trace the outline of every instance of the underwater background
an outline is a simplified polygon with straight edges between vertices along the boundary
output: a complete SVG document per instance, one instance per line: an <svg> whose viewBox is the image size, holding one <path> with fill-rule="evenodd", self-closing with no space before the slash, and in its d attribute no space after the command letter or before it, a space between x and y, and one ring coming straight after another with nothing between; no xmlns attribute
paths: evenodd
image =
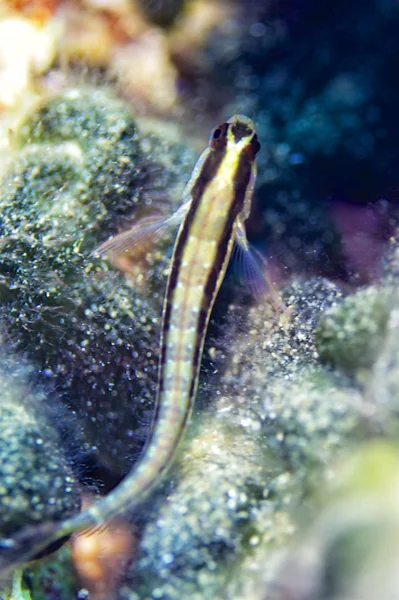
<svg viewBox="0 0 399 600"><path fill-rule="evenodd" d="M166 237L140 262L126 260L117 266L90 254L99 244L147 214L169 215L181 204L181 194L212 128L238 112L252 117L261 145L252 214L247 222L248 237L267 262L267 271L286 309L276 309L270 298L253 295L231 267L215 304L206 340L195 412L172 469L140 509L121 516L99 531L74 536L58 550L0 579L0 600L211 600L398 600L399 596L399 217L399 0L327 1L299 0L1 0L0 17L0 538L11 538L26 527L70 516L112 489L124 477L138 457L148 435L156 392L162 307L173 239Z"/></svg>

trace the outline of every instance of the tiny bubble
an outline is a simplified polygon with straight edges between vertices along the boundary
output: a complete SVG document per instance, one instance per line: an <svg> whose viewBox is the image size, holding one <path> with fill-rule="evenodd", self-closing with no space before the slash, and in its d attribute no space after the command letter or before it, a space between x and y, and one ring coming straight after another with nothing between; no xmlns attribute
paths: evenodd
<svg viewBox="0 0 399 600"><path fill-rule="evenodd" d="M169 564L173 563L174 559L174 558L173 554L169 553L166 553L163 557L163 561L165 564Z"/></svg>
<svg viewBox="0 0 399 600"><path fill-rule="evenodd" d="M292 153L290 157L290 163L293 165L302 164L304 161L305 160L303 154L296 152L297 153Z"/></svg>
<svg viewBox="0 0 399 600"><path fill-rule="evenodd" d="M256 22L251 25L250 30L250 34L254 37L261 37L265 34L266 28L264 24L260 22Z"/></svg>

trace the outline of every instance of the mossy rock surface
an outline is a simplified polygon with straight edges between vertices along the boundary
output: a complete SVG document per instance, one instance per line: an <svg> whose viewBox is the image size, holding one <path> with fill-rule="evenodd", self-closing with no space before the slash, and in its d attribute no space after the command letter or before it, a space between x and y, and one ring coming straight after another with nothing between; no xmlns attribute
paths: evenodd
<svg viewBox="0 0 399 600"><path fill-rule="evenodd" d="M323 360L332 364L352 375L372 367L381 349L386 333L390 310L390 290L374 287L370 287L346 298L345 300L328 310L321 318L317 328L317 348Z"/></svg>

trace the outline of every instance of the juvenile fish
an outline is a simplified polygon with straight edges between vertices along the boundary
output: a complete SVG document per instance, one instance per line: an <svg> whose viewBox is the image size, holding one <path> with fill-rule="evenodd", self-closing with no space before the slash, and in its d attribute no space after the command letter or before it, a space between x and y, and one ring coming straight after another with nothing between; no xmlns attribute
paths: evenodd
<svg viewBox="0 0 399 600"><path fill-rule="evenodd" d="M118 255L140 245L141 237L161 232L164 227L180 222L172 258L164 303L161 339L161 351L155 413L150 434L141 458L118 486L84 512L58 523L48 523L24 530L18 538L0 540L0 572L16 562L26 561L52 542L79 530L98 525L119 513L138 505L158 482L161 476L170 465L191 413L198 385L198 377L206 332L213 305L227 268L234 244L249 256L244 224L250 212L256 172L255 158L260 146L252 121L243 115L236 115L212 131L209 144L198 160L184 194L184 203L174 215L162 223L153 218L144 219L131 230L114 237L97 249L98 254Z"/></svg>

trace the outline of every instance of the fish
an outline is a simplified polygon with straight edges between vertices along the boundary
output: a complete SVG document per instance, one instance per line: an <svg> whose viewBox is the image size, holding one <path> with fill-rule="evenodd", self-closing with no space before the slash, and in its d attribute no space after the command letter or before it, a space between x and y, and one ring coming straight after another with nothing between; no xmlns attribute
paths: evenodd
<svg viewBox="0 0 399 600"><path fill-rule="evenodd" d="M141 456L123 480L110 492L86 510L63 521L46 523L24 529L20 535L9 539L0 539L0 574L15 563L28 560L56 541L78 531L98 526L123 512L137 507L156 486L171 464L191 415L197 391L200 367L206 333L213 306L224 277L234 248L248 261L247 271L253 280L264 277L264 272L253 258L246 236L245 223L250 213L256 174L256 159L260 146L253 122L245 115L237 114L212 130L207 147L198 159L184 192L182 206L168 219L149 217L142 219L131 229L115 236L98 247L94 253L111 258L132 251L146 240L159 236L169 227L179 224L171 261L165 295L161 330L159 372L155 409L151 429Z"/></svg>

